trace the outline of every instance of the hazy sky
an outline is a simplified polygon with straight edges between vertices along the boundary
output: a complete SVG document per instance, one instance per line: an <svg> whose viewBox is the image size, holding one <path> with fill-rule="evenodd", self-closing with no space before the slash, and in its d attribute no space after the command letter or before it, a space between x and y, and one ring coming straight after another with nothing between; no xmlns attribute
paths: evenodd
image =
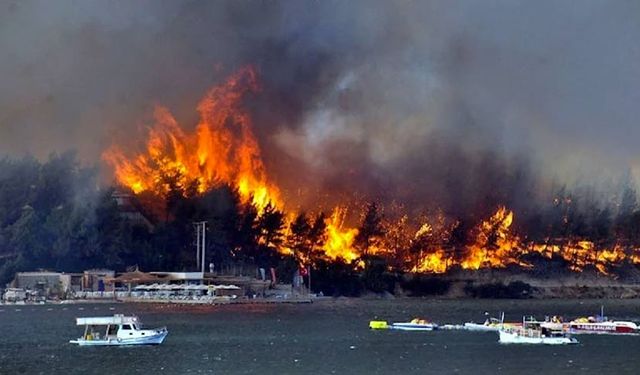
<svg viewBox="0 0 640 375"><path fill-rule="evenodd" d="M147 1L0 1L0 153L45 155L73 148L87 161L95 161L112 141L122 142L148 119L154 104L166 105L184 125L195 125L197 102L206 90L242 64L256 64L265 89L252 101L257 132L268 165L276 176L285 176L290 168L304 168L320 186L347 177L377 190L397 192L397 183L418 172L427 176L415 184L446 178L452 173L468 176L524 158L534 174L554 175L568 180L615 176L629 167L640 172L640 41L640 2L630 1ZM492 149L499 161L478 165L475 156ZM301 176L289 185L311 183ZM442 188L429 194L443 195Z"/></svg>

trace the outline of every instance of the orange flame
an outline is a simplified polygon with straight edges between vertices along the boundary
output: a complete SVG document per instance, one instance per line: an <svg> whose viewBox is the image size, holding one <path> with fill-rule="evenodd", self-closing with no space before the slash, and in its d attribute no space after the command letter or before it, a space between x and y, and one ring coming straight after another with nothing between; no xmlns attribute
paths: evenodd
<svg viewBox="0 0 640 375"><path fill-rule="evenodd" d="M412 272L425 273L443 273L447 271L448 259L446 252L441 248L437 247L434 249L421 249L421 254L419 263L412 268ZM433 237L433 227L429 224L425 222L414 235L414 241L421 241L419 240Z"/></svg>
<svg viewBox="0 0 640 375"><path fill-rule="evenodd" d="M477 235L474 243L468 246L468 254L461 263L462 268L469 269L476 269L488 267L493 268L501 268L505 267L509 264L517 264L521 266L528 267L528 265L518 260L518 238L512 235L510 228L513 222L513 212L508 210L504 207L500 207L498 210L489 220L483 221L477 229Z"/></svg>
<svg viewBox="0 0 640 375"><path fill-rule="evenodd" d="M511 228L514 218L513 212L501 206L493 216L479 225L475 231L476 235L473 243L467 246L467 251L464 257L455 263L464 269L497 268L503 268L509 265L517 265L524 268L529 268L533 266L521 258L528 254L537 254L549 259L557 255L568 262L570 270L579 272L589 265L594 266L601 274L609 274L609 269L613 266L627 261L633 264L640 264L640 249L632 249L628 254L622 246L616 244L613 248L598 249L594 242L583 240L569 241L562 246L548 243L539 244L535 243L527 245L523 244L518 237L511 233ZM412 268L413 272L441 273L446 272L448 263L455 262L443 249L437 248L424 251L416 265ZM432 228L426 223L416 234L416 238L431 234Z"/></svg>
<svg viewBox="0 0 640 375"><path fill-rule="evenodd" d="M600 273L609 274L608 269L615 264L619 264L627 260L633 264L640 264L640 256L639 258L636 250L628 256L620 245L615 245L614 248L598 250L593 242L584 240L580 241L569 241L565 246L540 244L531 244L528 251L532 253L537 253L549 259L556 255L568 262L573 271L581 271L588 265L593 265Z"/></svg>
<svg viewBox="0 0 640 375"><path fill-rule="evenodd" d="M181 191L202 193L224 184L236 188L243 202L251 202L261 213L269 203L282 210L279 189L268 180L259 145L252 131L252 121L248 111L242 105L246 96L259 90L256 73L252 67L245 67L234 74L223 83L210 89L197 106L200 118L193 132L185 132L167 108L157 107L154 112L154 124L149 128L147 141L143 150L131 155L115 145L106 150L102 158L113 167L116 180L136 193L150 191L158 195L165 195L174 189ZM606 249L599 249L592 241L572 240L560 245L551 242L542 244L524 244L511 230L515 214L505 207L499 207L494 215L479 224L473 231L474 239L461 257L454 257L445 244L450 232L442 220L423 224L411 239L403 233L408 233L405 217L387 236L393 239L374 244L368 253L390 257L399 249L413 246L411 255L399 258L400 264L412 264L407 268L414 272L445 273L452 264L465 269L502 268L512 265L531 267L523 258L526 254L538 254L546 259L558 256L567 261L573 270L581 271L590 264L605 275L613 265L628 262L640 265L640 249L626 249L619 245ZM340 258L351 264L362 256L353 245L359 229L345 227L346 208L337 207L326 221L327 239L322 248L327 257L334 260ZM281 247L281 253L292 253L291 249ZM288 225L295 215L287 215Z"/></svg>
<svg viewBox="0 0 640 375"><path fill-rule="evenodd" d="M359 253L353 246L354 240L358 233L358 230L354 228L344 228L344 221L346 214L346 209L340 207L336 207L331 215L327 220L327 240L324 245L323 250L328 257L332 259L341 258L350 263L359 257Z"/></svg>
<svg viewBox="0 0 640 375"><path fill-rule="evenodd" d="M242 100L247 94L258 91L258 86L255 71L250 67L242 69L232 76L223 84L213 87L200 102L197 108L200 115L200 120L193 134L185 133L167 108L159 107L154 111L155 124L150 129L145 151L129 157L117 146L112 146L103 154L103 158L114 167L115 176L119 183L130 188L136 193L151 191L165 195L174 186L184 190L192 186L201 193L221 184L227 184L237 189L243 201L250 201L261 211L270 203L281 207L278 188L268 182L265 167L262 161L258 144L252 131L252 123L249 114L242 106Z"/></svg>

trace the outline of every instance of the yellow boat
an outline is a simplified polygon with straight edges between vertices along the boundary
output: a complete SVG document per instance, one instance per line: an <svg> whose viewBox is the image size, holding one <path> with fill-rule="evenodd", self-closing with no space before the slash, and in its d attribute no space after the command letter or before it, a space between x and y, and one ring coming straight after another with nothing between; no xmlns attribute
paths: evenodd
<svg viewBox="0 0 640 375"><path fill-rule="evenodd" d="M389 326L386 321L370 321L369 326L370 329L374 329L378 330L383 329L389 329Z"/></svg>

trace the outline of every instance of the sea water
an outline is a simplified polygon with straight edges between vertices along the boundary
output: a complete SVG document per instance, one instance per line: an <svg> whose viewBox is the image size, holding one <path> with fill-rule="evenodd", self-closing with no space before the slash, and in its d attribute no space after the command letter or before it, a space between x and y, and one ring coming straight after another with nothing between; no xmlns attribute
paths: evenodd
<svg viewBox="0 0 640 375"><path fill-rule="evenodd" d="M640 320L640 300L462 300L402 299L383 300L368 299L332 299L309 304L279 304L182 307L169 305L123 304L17 306L0 305L0 374L464 374L640 374L640 336L579 335L580 345L571 346L499 345L497 334L459 331L411 332L368 330L369 320L408 321L415 317L430 319L441 324L460 324L472 320L483 322L486 312L497 317L503 310L508 321L519 321L523 314L536 316L541 319L546 315L560 315L567 318L598 313L602 304L608 316L626 320ZM170 334L162 345L146 347L77 347L67 341L81 336L83 329L75 325L74 317L111 315L115 313L139 315L149 328L167 326Z"/></svg>

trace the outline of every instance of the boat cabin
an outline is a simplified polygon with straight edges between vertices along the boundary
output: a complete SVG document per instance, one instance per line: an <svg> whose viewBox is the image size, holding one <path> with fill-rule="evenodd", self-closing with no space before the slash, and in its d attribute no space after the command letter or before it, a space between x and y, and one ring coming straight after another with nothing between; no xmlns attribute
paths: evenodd
<svg viewBox="0 0 640 375"><path fill-rule="evenodd" d="M102 340L127 339L144 337L147 333L145 330L142 330L142 325L138 318L134 316L115 315L110 317L100 317L78 318L76 320L77 325L84 325L85 327L83 338L88 341L95 340Z"/></svg>
<svg viewBox="0 0 640 375"><path fill-rule="evenodd" d="M75 340L70 340L70 343L86 346L127 345L156 345L162 343L168 333L166 327L154 329L143 329L140 320L135 316L125 316L117 313L116 315L107 317L96 317L76 318L76 324L80 326L85 325L83 336Z"/></svg>

